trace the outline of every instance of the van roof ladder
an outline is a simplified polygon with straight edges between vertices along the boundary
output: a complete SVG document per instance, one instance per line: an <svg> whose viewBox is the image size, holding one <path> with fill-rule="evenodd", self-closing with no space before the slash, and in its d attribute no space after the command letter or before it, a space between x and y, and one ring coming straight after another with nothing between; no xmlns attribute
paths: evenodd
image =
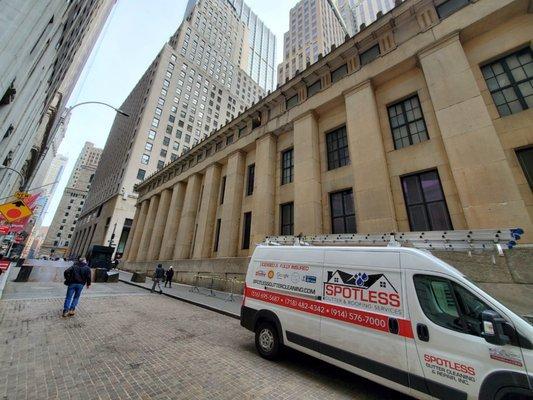
<svg viewBox="0 0 533 400"><path fill-rule="evenodd" d="M521 228L496 229L494 230L488 229L472 230L432 231L379 233L367 234L332 234L285 236L267 236L264 244L268 245L333 246L401 246L412 247L429 250L460 251L479 251L496 249L499 255L503 255L503 250L514 248L524 232Z"/></svg>

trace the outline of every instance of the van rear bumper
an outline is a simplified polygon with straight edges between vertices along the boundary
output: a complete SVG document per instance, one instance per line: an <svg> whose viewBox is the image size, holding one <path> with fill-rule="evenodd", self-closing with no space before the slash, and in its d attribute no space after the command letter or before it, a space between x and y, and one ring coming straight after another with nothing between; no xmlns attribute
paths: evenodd
<svg viewBox="0 0 533 400"><path fill-rule="evenodd" d="M247 307L243 305L241 308L241 315L240 322L243 327L251 331L254 331L254 327L256 318L257 310Z"/></svg>

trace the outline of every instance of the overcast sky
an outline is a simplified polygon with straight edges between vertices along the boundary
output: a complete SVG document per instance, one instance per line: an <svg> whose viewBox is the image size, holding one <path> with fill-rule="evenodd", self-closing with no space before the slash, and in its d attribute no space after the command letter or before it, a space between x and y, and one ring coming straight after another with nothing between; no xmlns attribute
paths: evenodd
<svg viewBox="0 0 533 400"><path fill-rule="evenodd" d="M102 101L118 107L126 97L150 64L168 38L176 31L182 19L187 0L118 0L98 41L82 73L69 102L70 105L85 101ZM45 227L50 224L75 162L85 142L90 141L98 147L104 147L115 112L103 106L89 105L76 108L73 112L65 136L58 152L69 157L69 161L44 219ZM246 2L277 37L277 53L276 66L282 59L282 44L283 34L288 30L289 10L298 0L247 0Z"/></svg>

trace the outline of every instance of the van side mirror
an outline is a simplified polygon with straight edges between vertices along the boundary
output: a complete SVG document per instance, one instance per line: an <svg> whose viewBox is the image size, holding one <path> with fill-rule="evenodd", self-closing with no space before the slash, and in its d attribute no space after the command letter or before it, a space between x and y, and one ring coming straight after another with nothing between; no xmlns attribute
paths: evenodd
<svg viewBox="0 0 533 400"><path fill-rule="evenodd" d="M502 346L507 344L511 341L508 336L504 334L503 327L506 322L499 314L492 310L483 310L482 315L483 331L482 336L489 343Z"/></svg>

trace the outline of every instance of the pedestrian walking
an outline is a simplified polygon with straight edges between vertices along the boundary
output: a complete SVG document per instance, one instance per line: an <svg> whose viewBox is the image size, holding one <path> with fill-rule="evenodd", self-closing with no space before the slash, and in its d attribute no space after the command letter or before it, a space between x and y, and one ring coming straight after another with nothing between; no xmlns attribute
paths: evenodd
<svg viewBox="0 0 533 400"><path fill-rule="evenodd" d="M162 266L162 264L158 264L153 276L153 285L151 291L153 293L157 285L159 289L159 293L162 294L161 280L165 277L165 271Z"/></svg>
<svg viewBox="0 0 533 400"><path fill-rule="evenodd" d="M91 271L87 264L86 258L80 258L80 259L64 271L65 285L68 286L62 314L63 317L74 316L76 307L78 304L83 288L86 285L88 289L91 284Z"/></svg>
<svg viewBox="0 0 533 400"><path fill-rule="evenodd" d="M173 266L170 266L168 270L166 272L166 279L164 287L167 287L167 282L170 288L174 274Z"/></svg>

